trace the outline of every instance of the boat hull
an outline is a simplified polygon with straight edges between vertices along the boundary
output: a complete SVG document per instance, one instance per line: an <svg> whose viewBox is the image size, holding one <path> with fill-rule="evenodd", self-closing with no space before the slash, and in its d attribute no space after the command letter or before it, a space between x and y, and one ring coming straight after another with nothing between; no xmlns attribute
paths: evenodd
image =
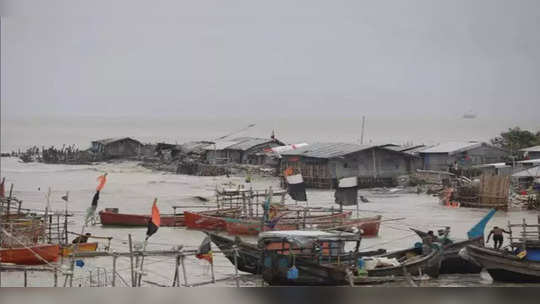
<svg viewBox="0 0 540 304"><path fill-rule="evenodd" d="M234 265L234 257L233 246L236 245L238 249L237 261L238 269L241 271L253 274L261 274L260 263L259 263L261 256L262 252L256 245L243 242L239 240L232 240L228 238L220 236L216 234L210 233L209 236L211 240L223 253L228 260Z"/></svg>
<svg viewBox="0 0 540 304"><path fill-rule="evenodd" d="M466 255L474 260L484 268L485 268L494 281L517 283L536 283L540 282L540 262L521 259L507 252L483 247L472 245L466 247Z"/></svg>
<svg viewBox="0 0 540 304"><path fill-rule="evenodd" d="M413 261L400 266L390 267L385 267L368 270L368 277L376 277L399 276L405 275L404 268L408 274L416 276L426 274L433 278L439 277L442 260L442 250L438 249L433 249L430 253L420 257ZM412 248L410 249L402 250L382 255L380 257L395 258L402 256L408 252L414 251L417 249Z"/></svg>
<svg viewBox="0 0 540 304"><path fill-rule="evenodd" d="M0 259L2 263L11 263L19 265L35 265L46 264L46 262L52 262L56 261L59 255L60 249L59 245L39 245L25 248L12 248L0 249ZM41 258L36 257L37 254Z"/></svg>
<svg viewBox="0 0 540 304"><path fill-rule="evenodd" d="M483 237L477 237L477 238L449 244L443 246L443 250L440 274L476 274L481 272L482 268L479 264L473 261L467 260L460 256L459 252L464 248L469 245L475 245L482 246L484 241ZM415 232L422 238L428 234L422 231L410 228Z"/></svg>
<svg viewBox="0 0 540 304"><path fill-rule="evenodd" d="M97 242L93 242L91 243L82 243L78 244L77 251L78 252L93 252L97 250L98 244ZM68 246L66 246L61 248L60 253L60 255L65 256L72 254L75 248L76 244L72 244Z"/></svg>
<svg viewBox="0 0 540 304"><path fill-rule="evenodd" d="M246 243L238 238L232 239L218 235L214 233L208 233L211 240L223 253L228 260L234 265L234 257L232 249L233 245L236 245L238 249L237 262L239 270L253 274L262 274L262 266L261 259L264 252L254 244ZM356 256L363 257L374 256L387 253L382 249L379 250L360 252Z"/></svg>
<svg viewBox="0 0 540 304"><path fill-rule="evenodd" d="M106 211L100 211L99 214L102 225L107 226L147 226L151 216L149 215L125 214ZM184 217L181 215L161 215L161 222L160 226L184 226Z"/></svg>
<svg viewBox="0 0 540 304"><path fill-rule="evenodd" d="M273 227L265 226L261 228L261 220L245 219L238 219L228 218L226 221L226 232L232 235L250 235L254 236L258 235L261 231L292 230L300 229L304 226L304 222L302 218L285 218L281 220ZM348 219L352 212L344 212L338 214L322 216L315 216L306 218L305 223L306 228L311 229L328 229L334 227L342 227L353 221ZM378 225L375 223L367 227L370 233L374 233L375 227L378 233ZM360 226L365 224L359 222L352 223ZM368 219L359 219L366 222L374 218L370 218Z"/></svg>
<svg viewBox="0 0 540 304"><path fill-rule="evenodd" d="M190 229L203 230L218 231L222 231L226 230L226 217L234 217L240 210L236 208L231 209L226 209L215 211L211 213L199 212L194 212L184 211L184 222L186 227Z"/></svg>

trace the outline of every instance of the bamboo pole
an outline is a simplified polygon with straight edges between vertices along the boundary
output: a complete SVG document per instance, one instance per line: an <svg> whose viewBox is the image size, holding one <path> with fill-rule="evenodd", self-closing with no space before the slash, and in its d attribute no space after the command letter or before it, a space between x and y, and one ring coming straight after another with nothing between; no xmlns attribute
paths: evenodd
<svg viewBox="0 0 540 304"><path fill-rule="evenodd" d="M131 278L131 286L134 287L135 279L134 272L133 257L133 253L132 238L131 234L128 234L129 248L130 256L130 260Z"/></svg>
<svg viewBox="0 0 540 304"><path fill-rule="evenodd" d="M147 240L145 240L143 247L141 259L139 273L138 272L137 286L139 287L141 286L141 282L143 271L144 257L146 256L144 255L146 248L147 244Z"/></svg>
<svg viewBox="0 0 540 304"><path fill-rule="evenodd" d="M113 258L112 281L112 287L115 287L116 285L116 268L118 255L114 252L113 253Z"/></svg>
<svg viewBox="0 0 540 304"><path fill-rule="evenodd" d="M240 287L239 283L238 266L238 262L237 258L238 252L238 247L235 245L232 246L234 258L235 270L235 276L236 286L237 288Z"/></svg>
<svg viewBox="0 0 540 304"><path fill-rule="evenodd" d="M185 257L182 253L180 257L181 259L181 263L182 269L184 280L184 286L188 286L187 274L186 272L185 261Z"/></svg>
<svg viewBox="0 0 540 304"><path fill-rule="evenodd" d="M180 255L177 255L175 261L175 272L172 286L175 287L179 287L179 275L180 259Z"/></svg>

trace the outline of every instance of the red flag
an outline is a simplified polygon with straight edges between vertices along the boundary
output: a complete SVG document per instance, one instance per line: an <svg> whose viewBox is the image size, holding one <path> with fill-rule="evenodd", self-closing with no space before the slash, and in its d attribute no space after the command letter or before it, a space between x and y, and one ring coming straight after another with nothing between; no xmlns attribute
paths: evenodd
<svg viewBox="0 0 540 304"><path fill-rule="evenodd" d="M105 173L97 178L98 182L99 182L98 185L96 189L96 191L101 191L105 184L107 180L106 175L107 177L107 173Z"/></svg>
<svg viewBox="0 0 540 304"><path fill-rule="evenodd" d="M150 221L148 222L147 237L148 238L152 235L157 232L157 231L160 226L160 214L159 210L157 206L157 197L154 201L152 208L152 213Z"/></svg>

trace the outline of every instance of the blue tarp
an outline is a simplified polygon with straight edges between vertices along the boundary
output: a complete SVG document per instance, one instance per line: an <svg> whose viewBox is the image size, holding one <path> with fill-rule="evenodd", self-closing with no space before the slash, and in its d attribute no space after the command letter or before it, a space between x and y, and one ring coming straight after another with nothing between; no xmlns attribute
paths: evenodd
<svg viewBox="0 0 540 304"><path fill-rule="evenodd" d="M484 234L485 227L496 211L496 209L490 209L488 213L484 218L477 223L473 228L469 230L467 234L469 239L473 239L477 237L483 236Z"/></svg>

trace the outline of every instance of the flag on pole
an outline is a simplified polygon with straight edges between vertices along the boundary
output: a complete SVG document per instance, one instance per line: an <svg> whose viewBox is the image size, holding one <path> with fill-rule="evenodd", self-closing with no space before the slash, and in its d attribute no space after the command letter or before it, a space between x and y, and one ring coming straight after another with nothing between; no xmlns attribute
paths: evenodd
<svg viewBox="0 0 540 304"><path fill-rule="evenodd" d="M286 178L288 185L288 193L294 201L307 201L307 197L306 192L305 185L301 174L298 174L294 175L286 176Z"/></svg>
<svg viewBox="0 0 540 304"><path fill-rule="evenodd" d="M199 247L196 256L199 259L207 260L210 264L213 264L213 256L211 248L211 241L210 239L207 235Z"/></svg>
<svg viewBox="0 0 540 304"><path fill-rule="evenodd" d="M357 177L349 177L347 178L343 178L339 180L338 185L335 192L335 203L346 206L357 205L358 203L358 182Z"/></svg>
<svg viewBox="0 0 540 304"><path fill-rule="evenodd" d="M107 177L107 172L97 178L98 184L97 188L96 186L96 191L92 199L91 205L87 210L86 218L85 221L85 225L86 225L95 217L95 213L97 209L99 198L100 191L102 190L107 180L106 175Z"/></svg>
<svg viewBox="0 0 540 304"><path fill-rule="evenodd" d="M69 200L69 192L65 192L67 193L65 195L61 197L65 202L68 202Z"/></svg>
<svg viewBox="0 0 540 304"><path fill-rule="evenodd" d="M104 173L104 174L100 176L97 178L98 182L98 187L97 185L96 191L101 191L103 188L107 180L107 173Z"/></svg>
<svg viewBox="0 0 540 304"><path fill-rule="evenodd" d="M155 198L153 204L152 209L152 213L149 223L148 221L148 226L146 235L146 239L147 239L154 234L155 234L160 226L160 214L159 210L157 206L157 198Z"/></svg>

